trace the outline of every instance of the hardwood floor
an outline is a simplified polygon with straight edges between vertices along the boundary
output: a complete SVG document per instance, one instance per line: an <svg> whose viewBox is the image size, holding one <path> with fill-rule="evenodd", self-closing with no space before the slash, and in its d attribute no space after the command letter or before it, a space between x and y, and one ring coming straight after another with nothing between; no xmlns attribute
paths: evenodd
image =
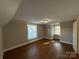
<svg viewBox="0 0 79 59"><path fill-rule="evenodd" d="M4 53L4 58L2 59L79 59L79 56L75 54L73 48L72 49L72 45L67 44L58 42L56 42L49 40L41 39L43 40L40 40L36 42L26 45L16 49L9 51Z"/></svg>

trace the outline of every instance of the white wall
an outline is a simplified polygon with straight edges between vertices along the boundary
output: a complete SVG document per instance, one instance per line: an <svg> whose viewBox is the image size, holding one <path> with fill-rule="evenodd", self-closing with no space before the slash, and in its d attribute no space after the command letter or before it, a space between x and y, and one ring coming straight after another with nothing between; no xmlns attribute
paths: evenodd
<svg viewBox="0 0 79 59"><path fill-rule="evenodd" d="M2 27L0 25L0 59L2 59Z"/></svg>
<svg viewBox="0 0 79 59"><path fill-rule="evenodd" d="M66 42L73 43L73 22L64 22L60 24L61 26L61 40Z"/></svg>

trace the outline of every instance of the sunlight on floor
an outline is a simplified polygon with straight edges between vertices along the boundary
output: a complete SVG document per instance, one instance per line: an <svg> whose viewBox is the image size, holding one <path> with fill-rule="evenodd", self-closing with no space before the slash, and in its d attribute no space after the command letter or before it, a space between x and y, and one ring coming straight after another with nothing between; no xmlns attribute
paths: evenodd
<svg viewBox="0 0 79 59"><path fill-rule="evenodd" d="M51 43L54 43L56 41L51 41Z"/></svg>
<svg viewBox="0 0 79 59"><path fill-rule="evenodd" d="M51 44L50 43L50 42L44 42L43 45Z"/></svg>
<svg viewBox="0 0 79 59"><path fill-rule="evenodd" d="M49 42L44 42L43 45L47 45L51 43L54 43L56 41L51 41Z"/></svg>

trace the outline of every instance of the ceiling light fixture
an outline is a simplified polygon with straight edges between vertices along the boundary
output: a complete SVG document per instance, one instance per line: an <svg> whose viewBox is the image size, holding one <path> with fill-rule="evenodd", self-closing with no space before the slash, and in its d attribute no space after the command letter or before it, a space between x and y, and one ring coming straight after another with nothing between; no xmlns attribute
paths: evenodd
<svg viewBox="0 0 79 59"><path fill-rule="evenodd" d="M48 23L48 20L44 20L44 23Z"/></svg>
<svg viewBox="0 0 79 59"><path fill-rule="evenodd" d="M42 20L42 22L47 23L50 21L46 18Z"/></svg>

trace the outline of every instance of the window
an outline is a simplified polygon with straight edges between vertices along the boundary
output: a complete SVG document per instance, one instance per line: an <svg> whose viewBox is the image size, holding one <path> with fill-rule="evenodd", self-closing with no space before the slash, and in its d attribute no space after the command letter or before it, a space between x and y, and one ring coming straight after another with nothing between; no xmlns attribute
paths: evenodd
<svg viewBox="0 0 79 59"><path fill-rule="evenodd" d="M55 33L56 35L60 35L60 26L55 26Z"/></svg>
<svg viewBox="0 0 79 59"><path fill-rule="evenodd" d="M55 25L53 26L52 27L52 36L55 35L60 35L60 26L59 25Z"/></svg>
<svg viewBox="0 0 79 59"><path fill-rule="evenodd" d="M28 39L31 40L35 38L37 38L37 25L33 25L29 24L27 25L28 29Z"/></svg>

